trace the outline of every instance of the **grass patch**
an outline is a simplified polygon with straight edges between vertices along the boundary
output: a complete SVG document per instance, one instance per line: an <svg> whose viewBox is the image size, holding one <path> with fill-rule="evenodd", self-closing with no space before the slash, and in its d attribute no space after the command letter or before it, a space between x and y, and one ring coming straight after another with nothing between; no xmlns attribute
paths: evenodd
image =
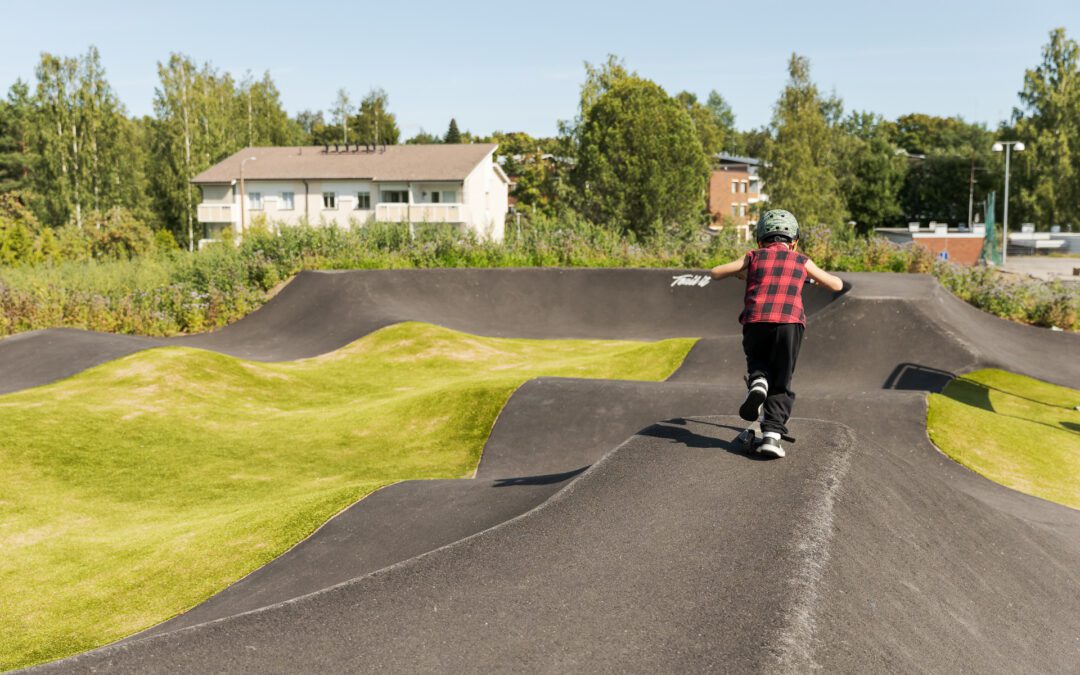
<svg viewBox="0 0 1080 675"><path fill-rule="evenodd" d="M406 323L385 328L330 354L297 362L258 363L188 348L161 348L135 354L50 385L0 397L0 629L0 669L14 668L66 656L124 637L186 610L286 550L339 510L382 486L405 479L464 478L473 475L494 420L512 392L530 377L545 376L662 380L679 366L695 340L675 339L652 343L592 340L569 341L481 338L426 324Z"/></svg>
<svg viewBox="0 0 1080 675"><path fill-rule="evenodd" d="M1080 510L1080 412L1074 409L1080 402L1080 391L995 369L986 369L955 379L942 393L930 395L928 429L931 440L951 458L985 477L1016 490Z"/></svg>

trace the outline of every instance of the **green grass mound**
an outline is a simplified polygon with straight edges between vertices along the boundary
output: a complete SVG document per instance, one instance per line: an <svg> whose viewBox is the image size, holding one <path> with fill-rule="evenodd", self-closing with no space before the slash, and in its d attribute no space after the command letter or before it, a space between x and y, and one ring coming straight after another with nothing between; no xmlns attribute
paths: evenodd
<svg viewBox="0 0 1080 675"><path fill-rule="evenodd" d="M930 395L928 429L931 440L951 458L985 477L1016 490L1075 508L1080 509L1080 412L1074 409L1080 402L1080 391L993 369L986 369L952 380L943 393Z"/></svg>
<svg viewBox="0 0 1080 675"><path fill-rule="evenodd" d="M338 511L380 487L404 479L464 478L473 475L494 420L512 392L528 379L541 376L662 380L677 368L695 341L679 338L652 343L591 340L565 341L481 338L426 324L410 323L388 327L323 357L288 363L257 363L190 348L154 349L99 366L62 382L0 397L0 670L66 656L124 637L184 611L287 550Z"/></svg>

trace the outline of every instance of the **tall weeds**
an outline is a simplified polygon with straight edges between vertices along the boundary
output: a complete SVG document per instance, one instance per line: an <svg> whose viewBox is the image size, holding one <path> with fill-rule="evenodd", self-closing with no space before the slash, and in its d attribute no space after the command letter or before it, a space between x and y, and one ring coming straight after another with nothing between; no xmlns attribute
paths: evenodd
<svg viewBox="0 0 1080 675"><path fill-rule="evenodd" d="M671 231L647 240L625 237L574 215L560 218L542 218L520 225L509 221L505 243L492 243L447 225L408 226L381 222L349 229L315 226L283 227L276 233L262 227L249 232L240 246L223 243L193 254L175 251L128 259L52 263L0 268L0 335L37 329L64 326L129 334L168 335L209 330L237 320L261 305L273 288L302 269L383 269L453 267L636 267L701 269L742 255L750 246L726 233L713 236L694 230ZM806 228L802 249L823 268L841 271L933 272L955 294L983 310L1014 320L1080 331L1080 287L1010 279L992 270L936 263L925 249L898 246L879 238L864 238L843 230Z"/></svg>

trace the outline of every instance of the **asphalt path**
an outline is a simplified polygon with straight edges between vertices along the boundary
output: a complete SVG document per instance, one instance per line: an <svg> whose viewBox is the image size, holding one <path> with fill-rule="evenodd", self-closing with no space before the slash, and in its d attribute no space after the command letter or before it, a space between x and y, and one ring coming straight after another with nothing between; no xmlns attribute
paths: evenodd
<svg viewBox="0 0 1080 675"><path fill-rule="evenodd" d="M296 358L328 351L395 320L424 320L475 333L540 337L703 338L669 382L651 383L544 378L527 383L509 400L489 439L475 480L407 482L381 490L348 509L294 549L190 612L130 640L45 666L42 670L132 672L555 670L647 671L664 670L961 670L1075 672L1080 655L1080 513L997 486L941 456L925 437L925 393L976 367L1001 367L1074 387L1080 380L1080 341L1077 336L1012 324L974 310L924 276L845 274L855 288L839 298L811 288L809 325L796 376L795 443L785 460L762 462L731 444L741 422L730 416L744 392L738 330L739 285L670 286L676 271L449 270L431 274L364 273L304 274L253 316L219 332L183 340L250 358ZM0 340L0 374L14 352Z"/></svg>

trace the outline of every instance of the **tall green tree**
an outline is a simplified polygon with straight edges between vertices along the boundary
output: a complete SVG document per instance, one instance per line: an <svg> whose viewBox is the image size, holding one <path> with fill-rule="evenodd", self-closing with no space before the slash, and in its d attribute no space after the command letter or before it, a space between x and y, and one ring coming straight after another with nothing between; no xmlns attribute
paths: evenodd
<svg viewBox="0 0 1080 675"><path fill-rule="evenodd" d="M856 111L848 115L837 128L836 144L837 174L847 212L862 233L867 233L873 228L892 224L901 214L899 195L907 170L907 161L890 140L881 117L873 113Z"/></svg>
<svg viewBox="0 0 1080 675"><path fill-rule="evenodd" d="M131 186L133 173L130 169L134 151L130 143L132 136L124 131L127 121L125 111L106 79L98 50L92 46L85 55L75 58L43 54L36 69L37 83L30 137L32 146L39 159L35 173L35 189L41 200L46 221L55 226L71 220L81 228L85 210L104 211L116 206L132 206L124 201L139 191Z"/></svg>
<svg viewBox="0 0 1080 675"><path fill-rule="evenodd" d="M28 84L18 79L10 88L6 100L0 100L0 193L29 190L30 186L33 157L30 146L30 128L33 112L33 104Z"/></svg>
<svg viewBox="0 0 1080 675"><path fill-rule="evenodd" d="M350 127L355 131L355 140L361 143L379 145L393 145L399 143L400 131L396 122L396 116L388 111L389 103L388 93L380 88L373 88L361 101L358 112L350 121Z"/></svg>
<svg viewBox="0 0 1080 675"><path fill-rule="evenodd" d="M423 145L440 144L444 142L444 138L428 132L421 128L414 136L406 140L404 144L413 145Z"/></svg>
<svg viewBox="0 0 1080 675"><path fill-rule="evenodd" d="M684 91L677 94L675 98L686 110L693 123L704 152L711 158L723 149L726 141L725 130L719 123L713 110L699 102L697 96L690 92Z"/></svg>
<svg viewBox="0 0 1080 675"><path fill-rule="evenodd" d="M157 211L162 221L192 250L195 242L196 206L199 200L198 190L189 183L192 177L244 146L247 138L237 120L237 91L231 76L220 74L208 62L200 68L187 56L174 52L167 63L158 63L159 85L155 91L154 101L155 119L150 128L151 174L150 188Z"/></svg>
<svg viewBox="0 0 1080 675"><path fill-rule="evenodd" d="M1018 203L1021 215L1046 230L1050 225L1080 226L1080 45L1068 37L1063 27L1051 31L1049 43L1043 47L1042 63L1025 73L1023 90L1019 94L1022 106L1014 111L1016 137L1026 144L1024 152L1013 155L1020 186Z"/></svg>
<svg viewBox="0 0 1080 675"><path fill-rule="evenodd" d="M294 120L296 124L300 129L301 135L300 143L307 145L325 145L340 142L341 134L340 128L326 122L324 113L319 111L304 110L297 114Z"/></svg>
<svg viewBox="0 0 1080 675"><path fill-rule="evenodd" d="M844 221L845 209L835 171L834 135L826 116L830 111L831 99L824 99L810 78L810 63L805 57L793 54L789 62L789 80L775 107L771 126L772 136L766 147L767 162L762 171L769 198L769 207L786 209L794 213L801 223L837 225Z"/></svg>
<svg viewBox="0 0 1080 675"><path fill-rule="evenodd" d="M282 106L279 92L270 76L269 72L265 72L261 80L254 80L249 73L240 83L237 92L237 116L245 133L246 145L251 147L260 146L285 146L299 144L303 138L303 132L298 123L290 118Z"/></svg>
<svg viewBox="0 0 1080 675"><path fill-rule="evenodd" d="M991 151L994 136L985 126L968 122L958 117L941 117L922 114L908 114L881 125L893 144L908 155L908 169L899 193L900 204L904 219L922 221L967 222L969 199L974 190L974 201L981 202L989 190L1000 189L999 163ZM971 183L974 166L975 185Z"/></svg>
<svg viewBox="0 0 1080 675"><path fill-rule="evenodd" d="M345 88L339 89L333 106L331 110L332 120L333 126L340 130L340 136L329 142L338 142L339 137L341 143L349 144L349 132L350 120L355 110L348 93Z"/></svg>
<svg viewBox="0 0 1080 675"><path fill-rule="evenodd" d="M558 149L558 140L549 138L535 138L523 132L494 132L488 141L497 144L496 159L514 182L510 195L516 199L518 211L554 215L555 203L558 197L559 181L558 166L554 160L553 152Z"/></svg>
<svg viewBox="0 0 1080 675"><path fill-rule="evenodd" d="M608 91L618 82L628 77L636 77L636 72L628 70L623 59L613 54L609 54L605 62L599 65L595 65L588 62L583 63L587 75L580 88L577 115L571 120L562 120L558 122L560 144L559 155L572 161L578 154L584 122L590 109L601 96Z"/></svg>
<svg viewBox="0 0 1080 675"><path fill-rule="evenodd" d="M739 144L738 131L735 125L735 116L733 110L720 93L715 90L711 90L704 105L712 115L713 120L724 136L722 151L729 153L739 153Z"/></svg>
<svg viewBox="0 0 1080 675"><path fill-rule="evenodd" d="M450 121L448 129L444 137L443 142L449 144L458 144L462 142L462 136L457 124L456 119L452 118Z"/></svg>
<svg viewBox="0 0 1080 675"><path fill-rule="evenodd" d="M619 79L590 106L581 128L579 154L571 178L578 191L581 210L594 220L640 236L649 236L665 228L695 226L701 218L708 172L708 164L692 121L683 106L653 82L628 75Z"/></svg>

